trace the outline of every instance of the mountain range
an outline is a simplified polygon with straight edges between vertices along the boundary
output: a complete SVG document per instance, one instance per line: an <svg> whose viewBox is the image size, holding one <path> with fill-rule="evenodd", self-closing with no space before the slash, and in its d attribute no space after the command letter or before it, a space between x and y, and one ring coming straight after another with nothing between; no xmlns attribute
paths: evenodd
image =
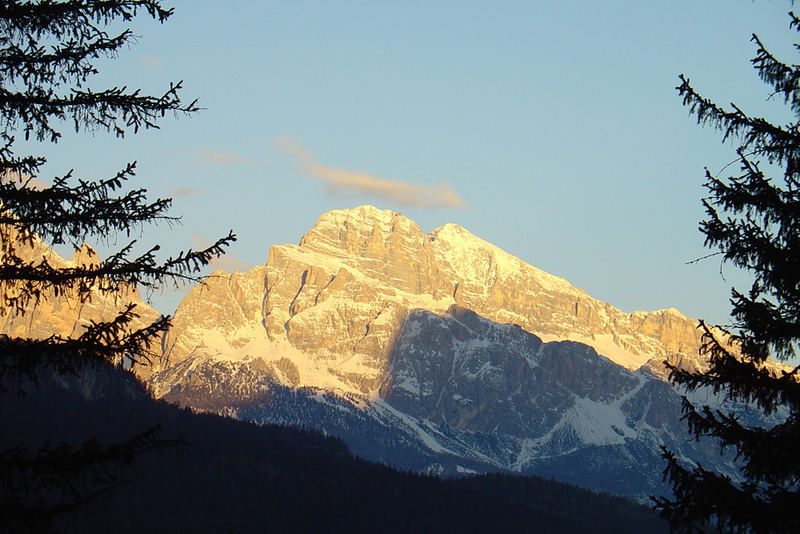
<svg viewBox="0 0 800 534"><path fill-rule="evenodd" d="M134 369L154 396L179 405L259 423L291 424L341 438L356 455L409 470L440 475L492 472L534 474L643 501L669 490L662 481L662 445L684 459L736 476L734 463L711 441L691 439L680 417L681 395L668 383L665 360L689 368L702 368L698 322L673 309L627 313L595 299L563 279L541 271L451 223L425 234L415 223L399 213L363 206L325 213L296 245L271 246L266 263L244 272L215 272L192 290L177 309L171 329L160 340L160 357L151 366ZM108 319L127 301L137 302L143 324L158 316L130 287L123 294L80 304L53 297L22 318L9 312L2 319L2 333L70 334L84 321ZM94 261L90 248L75 254L72 263ZM715 397L698 392L694 399L715 404Z"/></svg>

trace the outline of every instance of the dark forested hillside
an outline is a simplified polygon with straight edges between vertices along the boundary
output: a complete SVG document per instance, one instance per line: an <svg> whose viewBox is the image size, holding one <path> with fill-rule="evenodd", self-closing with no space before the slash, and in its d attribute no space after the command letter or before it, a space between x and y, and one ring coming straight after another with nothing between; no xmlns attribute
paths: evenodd
<svg viewBox="0 0 800 534"><path fill-rule="evenodd" d="M46 373L26 397L5 396L0 405L1 449L23 442L34 450L59 438L78 444L93 435L102 443L114 443L159 423L161 439L180 438L182 443L144 453L130 464L105 466L123 482L73 511L57 515L53 525L26 523L3 526L18 531L49 527L53 532L299 532L317 530L328 532L422 532L445 531L470 532L667 532L667 526L645 508L627 501L540 479L501 475L445 480L402 472L354 458L340 441L312 432L276 426L258 426L207 414L197 414L152 400L129 373L103 366L77 377L48 378ZM84 481L82 488L90 494L92 481Z"/></svg>

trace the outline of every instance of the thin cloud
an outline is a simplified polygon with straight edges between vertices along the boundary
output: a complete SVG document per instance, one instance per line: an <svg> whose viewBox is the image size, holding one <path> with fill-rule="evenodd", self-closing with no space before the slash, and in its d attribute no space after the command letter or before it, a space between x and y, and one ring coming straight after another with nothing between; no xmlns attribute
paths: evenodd
<svg viewBox="0 0 800 534"><path fill-rule="evenodd" d="M172 198L185 198L195 196L202 196L204 193L198 189L181 187L174 187L168 190L168 195Z"/></svg>
<svg viewBox="0 0 800 534"><path fill-rule="evenodd" d="M277 141L279 148L295 157L302 171L309 176L327 182L326 190L333 193L371 196L381 198L405 207L440 208L467 208L466 204L447 182L433 186L397 181L376 177L366 173L325 165L318 163L314 155L299 146L296 140L282 136Z"/></svg>
<svg viewBox="0 0 800 534"><path fill-rule="evenodd" d="M144 55L140 56L141 60L146 63L161 69L166 69L164 62L159 58L152 56Z"/></svg>
<svg viewBox="0 0 800 534"><path fill-rule="evenodd" d="M240 155L229 150L225 150L221 151L194 151L195 158L199 163L209 165L207 164L225 167L233 165L253 165L252 161Z"/></svg>
<svg viewBox="0 0 800 534"><path fill-rule="evenodd" d="M219 257L212 259L209 265L212 269L220 269L229 272L237 271L244 272L248 271L253 266L242 258L230 252L226 252L225 254ZM212 242L202 235L190 233L190 238L197 249L204 249L211 246Z"/></svg>

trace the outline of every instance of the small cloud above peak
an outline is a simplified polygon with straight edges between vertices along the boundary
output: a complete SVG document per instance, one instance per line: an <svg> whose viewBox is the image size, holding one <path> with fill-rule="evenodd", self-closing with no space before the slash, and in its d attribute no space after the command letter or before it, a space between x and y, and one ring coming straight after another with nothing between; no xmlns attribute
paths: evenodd
<svg viewBox="0 0 800 534"><path fill-rule="evenodd" d="M168 195L173 198L185 198L195 196L201 196L204 194L201 190L193 188L181 187L174 187L169 189Z"/></svg>
<svg viewBox="0 0 800 534"><path fill-rule="evenodd" d="M205 151L195 150L194 153L196 161L205 165L213 165L225 167L235 165L252 165L253 162L241 155L229 150L215 151Z"/></svg>
<svg viewBox="0 0 800 534"><path fill-rule="evenodd" d="M282 150L290 154L303 161L312 161L316 159L315 156L308 151L299 146L299 140L292 137L281 136L276 141L277 146Z"/></svg>
<svg viewBox="0 0 800 534"><path fill-rule="evenodd" d="M447 182L434 185L397 181L378 177L363 172L326 165L319 163L314 155L300 146L296 139L281 136L276 142L279 148L295 157L298 165L303 173L311 177L326 182L325 188L328 192L343 195L361 195L383 199L404 207L439 208L467 208L466 204Z"/></svg>
<svg viewBox="0 0 800 534"><path fill-rule="evenodd" d="M152 56L144 55L139 57L141 60L149 65L154 66L160 69L166 69L164 62L159 58Z"/></svg>

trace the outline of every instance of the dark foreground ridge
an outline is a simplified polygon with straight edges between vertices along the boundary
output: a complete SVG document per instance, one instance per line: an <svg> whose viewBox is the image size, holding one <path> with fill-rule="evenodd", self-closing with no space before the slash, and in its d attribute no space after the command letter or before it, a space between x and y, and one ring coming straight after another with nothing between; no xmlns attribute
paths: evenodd
<svg viewBox="0 0 800 534"><path fill-rule="evenodd" d="M21 443L34 450L62 439L79 445L92 436L107 444L124 440L137 432L160 423L162 439L182 438L185 444L147 452L131 464L111 468L121 484L75 511L59 515L50 530L58 532L232 532L239 533L262 532L584 532L589 533L668 532L667 526L647 508L621 498L602 495L545 479L496 474L449 480L403 472L354 457L340 440L309 431L279 426L260 426L208 414L198 414L152 399L130 373L106 366L83 372L80 377L53 377L41 372L38 387L31 385L26 396L6 395L0 404L0 451ZM0 525L0 530L25 531L42 525Z"/></svg>

